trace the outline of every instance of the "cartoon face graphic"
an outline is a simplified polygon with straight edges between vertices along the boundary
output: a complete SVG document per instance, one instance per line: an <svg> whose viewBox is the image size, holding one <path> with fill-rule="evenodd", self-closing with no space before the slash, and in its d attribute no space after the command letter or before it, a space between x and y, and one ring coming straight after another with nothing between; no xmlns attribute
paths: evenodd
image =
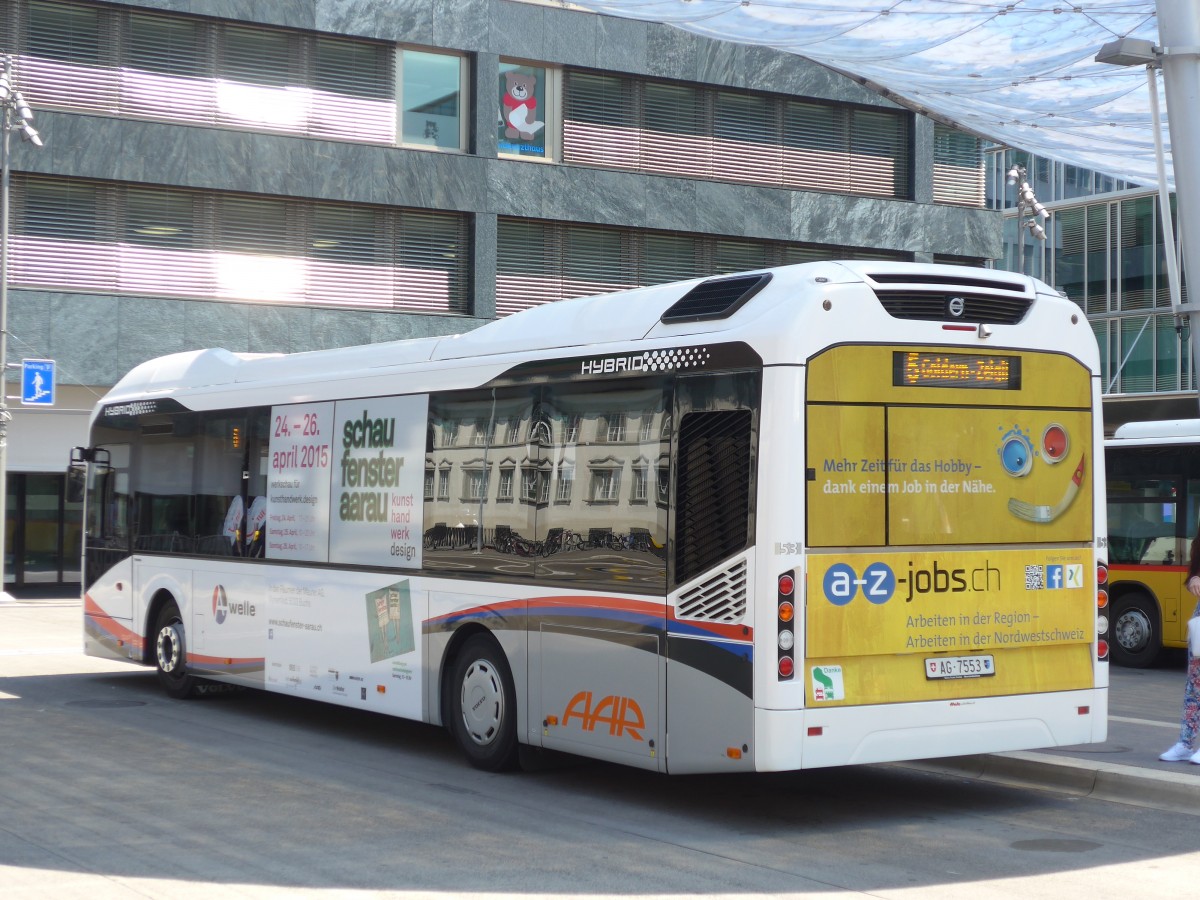
<svg viewBox="0 0 1200 900"><path fill-rule="evenodd" d="M1057 423L1050 423L1043 429L1036 449L1029 429L1016 424L1007 429L1002 428L1002 435L997 450L1004 471L1014 478L1023 478L1031 472L1036 457L1050 465L1055 465L1067 457L1070 449L1070 435L1065 427ZM1011 497L1007 507L1011 514L1023 520L1038 523L1052 522L1064 513L1079 492L1085 471L1085 457L1080 455L1078 464L1066 485L1061 500L1054 504L1035 504Z"/></svg>

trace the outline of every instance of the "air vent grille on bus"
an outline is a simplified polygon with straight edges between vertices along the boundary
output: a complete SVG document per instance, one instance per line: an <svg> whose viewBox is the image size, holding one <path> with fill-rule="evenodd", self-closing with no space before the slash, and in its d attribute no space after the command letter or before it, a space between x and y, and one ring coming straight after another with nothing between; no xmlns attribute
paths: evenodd
<svg viewBox="0 0 1200 900"><path fill-rule="evenodd" d="M998 324L1016 324L1022 320L1031 306L1032 298L1025 296L1011 296L948 290L890 290L876 288L876 294L887 312L894 318L938 321Z"/></svg>
<svg viewBox="0 0 1200 900"><path fill-rule="evenodd" d="M679 433L676 542L675 547L675 582L684 583L745 548L749 538L751 499L752 434L753 416L750 410L722 410L689 413L683 417Z"/></svg>
<svg viewBox="0 0 1200 900"><path fill-rule="evenodd" d="M744 618L747 608L747 564L744 558L733 565L680 595L676 607L676 618L686 618L727 623L738 623Z"/></svg>
<svg viewBox="0 0 1200 900"><path fill-rule="evenodd" d="M671 306L660 318L661 323L674 323L721 319L729 317L767 284L772 277L769 272L751 275L707 280L696 286Z"/></svg>

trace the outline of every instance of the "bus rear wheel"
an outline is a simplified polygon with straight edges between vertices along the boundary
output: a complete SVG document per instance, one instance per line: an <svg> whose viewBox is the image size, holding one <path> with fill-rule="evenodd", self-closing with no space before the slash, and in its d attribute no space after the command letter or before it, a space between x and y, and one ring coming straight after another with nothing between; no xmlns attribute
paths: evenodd
<svg viewBox="0 0 1200 900"><path fill-rule="evenodd" d="M185 629L177 604L173 600L167 602L160 611L156 624L154 642L155 657L158 679L165 692L171 697L183 699L193 696L199 680L187 672Z"/></svg>
<svg viewBox="0 0 1200 900"><path fill-rule="evenodd" d="M1126 596L1115 602L1111 623L1111 645L1112 661L1119 665L1135 668L1145 668L1153 665L1158 658L1162 647L1161 626L1157 608L1152 599L1143 593L1135 593Z"/></svg>
<svg viewBox="0 0 1200 900"><path fill-rule="evenodd" d="M449 686L450 714L450 730L472 765L483 770L496 772L515 768L518 758L516 727L516 699L511 672L500 645L488 635L476 634L467 640L456 657Z"/></svg>

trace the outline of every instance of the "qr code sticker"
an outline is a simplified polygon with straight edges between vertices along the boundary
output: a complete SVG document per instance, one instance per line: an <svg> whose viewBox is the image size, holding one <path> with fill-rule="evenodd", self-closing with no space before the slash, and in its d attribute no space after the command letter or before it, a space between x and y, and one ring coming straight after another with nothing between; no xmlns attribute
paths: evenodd
<svg viewBox="0 0 1200 900"><path fill-rule="evenodd" d="M1044 579L1044 567L1040 565L1027 565L1025 568L1025 587L1027 591L1042 590L1045 584Z"/></svg>

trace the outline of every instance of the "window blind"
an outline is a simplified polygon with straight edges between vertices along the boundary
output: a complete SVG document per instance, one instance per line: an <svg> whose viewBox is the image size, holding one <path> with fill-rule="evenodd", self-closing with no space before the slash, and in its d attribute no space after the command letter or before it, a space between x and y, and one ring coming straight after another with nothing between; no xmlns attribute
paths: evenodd
<svg viewBox="0 0 1200 900"><path fill-rule="evenodd" d="M863 109L824 103L797 101L778 96L570 70L564 72L563 158L564 162L697 178L906 199L911 196L911 131L909 114L903 111Z"/></svg>
<svg viewBox="0 0 1200 900"><path fill-rule="evenodd" d="M635 287L801 262L838 258L911 259L909 253L837 246L819 246L573 224L502 217L498 221L496 310L499 317L543 303Z"/></svg>
<svg viewBox="0 0 1200 900"><path fill-rule="evenodd" d="M934 128L934 146L933 199L935 203L980 208L985 207L985 189L984 166L980 139L936 122Z"/></svg>
<svg viewBox="0 0 1200 900"><path fill-rule="evenodd" d="M396 48L385 43L319 36L297 31L241 25L197 17L108 7L72 0L11 0L4 23L9 46L17 46L17 76L27 98L34 105L135 117L391 144L397 139L394 73Z"/></svg>
<svg viewBox="0 0 1200 900"><path fill-rule="evenodd" d="M23 287L205 299L297 304L311 306L458 314L467 313L470 263L468 224L463 214L191 191L17 174L13 176L10 282Z"/></svg>

